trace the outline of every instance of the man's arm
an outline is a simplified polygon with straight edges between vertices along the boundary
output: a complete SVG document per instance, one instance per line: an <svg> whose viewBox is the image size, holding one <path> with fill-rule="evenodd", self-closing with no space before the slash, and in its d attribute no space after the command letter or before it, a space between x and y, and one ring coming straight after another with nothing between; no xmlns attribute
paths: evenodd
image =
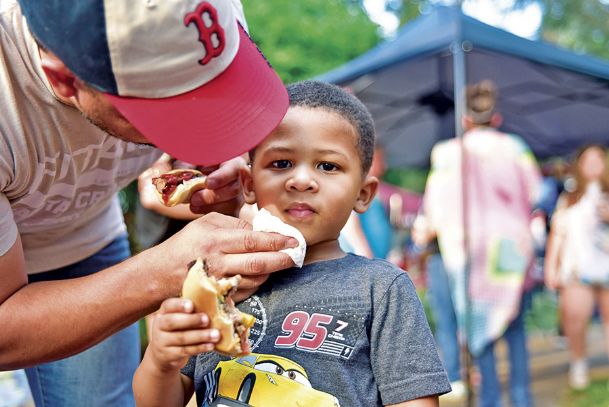
<svg viewBox="0 0 609 407"><path fill-rule="evenodd" d="M67 356L85 349L138 319L142 314L153 310L156 303L160 302L160 298L169 287L176 287L169 275L165 277L168 287L154 286L159 284L159 278L152 278L136 267L141 261L128 261L96 275L70 280L34 283L28 285L20 239L18 238L12 248L0 258L0 271L3 283L0 287L0 323L4 331L0 338L0 369L11 369ZM178 280L176 275L173 280Z"/></svg>
<svg viewBox="0 0 609 407"><path fill-rule="evenodd" d="M187 270L187 264L198 257L205 257L211 272L218 275L243 274L242 287L244 293L252 292L270 273L293 265L288 255L276 251L288 246L295 247L298 243L293 239L280 235L253 231L247 222L218 214L209 214L194 221L177 234L160 245L145 251L119 264L89 276L73 279L28 284L20 239L0 259L0 324L2 331L0 338L0 370L20 368L69 356L84 350L158 308L163 299L179 295Z"/></svg>

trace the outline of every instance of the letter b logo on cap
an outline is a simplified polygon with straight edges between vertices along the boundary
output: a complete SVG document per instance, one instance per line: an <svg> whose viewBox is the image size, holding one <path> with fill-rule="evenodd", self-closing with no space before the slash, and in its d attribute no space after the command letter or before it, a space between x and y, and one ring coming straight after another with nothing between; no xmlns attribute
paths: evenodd
<svg viewBox="0 0 609 407"><path fill-rule="evenodd" d="M205 56L198 61L201 65L207 64L211 59L220 55L224 49L225 43L224 31L218 22L217 11L214 6L207 2L201 2L194 11L187 14L184 19L184 24L187 26L194 23L199 33L199 41L202 43L205 50Z"/></svg>

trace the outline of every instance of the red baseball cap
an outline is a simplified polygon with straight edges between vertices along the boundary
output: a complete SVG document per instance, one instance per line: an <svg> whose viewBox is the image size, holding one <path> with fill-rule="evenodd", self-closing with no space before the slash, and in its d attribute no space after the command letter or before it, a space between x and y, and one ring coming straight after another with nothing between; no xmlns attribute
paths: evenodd
<svg viewBox="0 0 609 407"><path fill-rule="evenodd" d="M239 155L253 148L277 126L287 111L289 100L285 86L245 31L239 20L244 21L239 0L150 0L131 2L120 0L49 0L42 2L31 0L19 0L30 29L39 40L59 57L79 78L103 92L114 106L152 143L178 159L198 165L216 164Z"/></svg>

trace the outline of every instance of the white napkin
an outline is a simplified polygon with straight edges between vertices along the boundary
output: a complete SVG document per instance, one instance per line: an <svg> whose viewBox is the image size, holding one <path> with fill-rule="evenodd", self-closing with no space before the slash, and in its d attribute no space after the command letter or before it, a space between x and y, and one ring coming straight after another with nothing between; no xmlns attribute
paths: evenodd
<svg viewBox="0 0 609 407"><path fill-rule="evenodd" d="M304 261L306 250L306 242L301 232L294 227L285 223L279 218L273 215L266 209L262 208L254 217L252 223L254 231L273 232L287 236L294 237L299 242L298 247L281 250L281 252L288 254L294 262L297 267L301 268Z"/></svg>

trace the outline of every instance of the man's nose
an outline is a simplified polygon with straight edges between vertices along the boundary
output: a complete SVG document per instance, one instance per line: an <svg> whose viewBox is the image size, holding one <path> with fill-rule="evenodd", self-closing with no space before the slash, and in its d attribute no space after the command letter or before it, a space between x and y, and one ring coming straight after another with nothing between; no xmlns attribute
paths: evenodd
<svg viewBox="0 0 609 407"><path fill-rule="evenodd" d="M315 178L314 168L313 170L307 166L300 166L295 168L293 172L291 177L287 180L286 185L286 189L293 191L303 192L308 191L314 192L318 190L318 184Z"/></svg>

